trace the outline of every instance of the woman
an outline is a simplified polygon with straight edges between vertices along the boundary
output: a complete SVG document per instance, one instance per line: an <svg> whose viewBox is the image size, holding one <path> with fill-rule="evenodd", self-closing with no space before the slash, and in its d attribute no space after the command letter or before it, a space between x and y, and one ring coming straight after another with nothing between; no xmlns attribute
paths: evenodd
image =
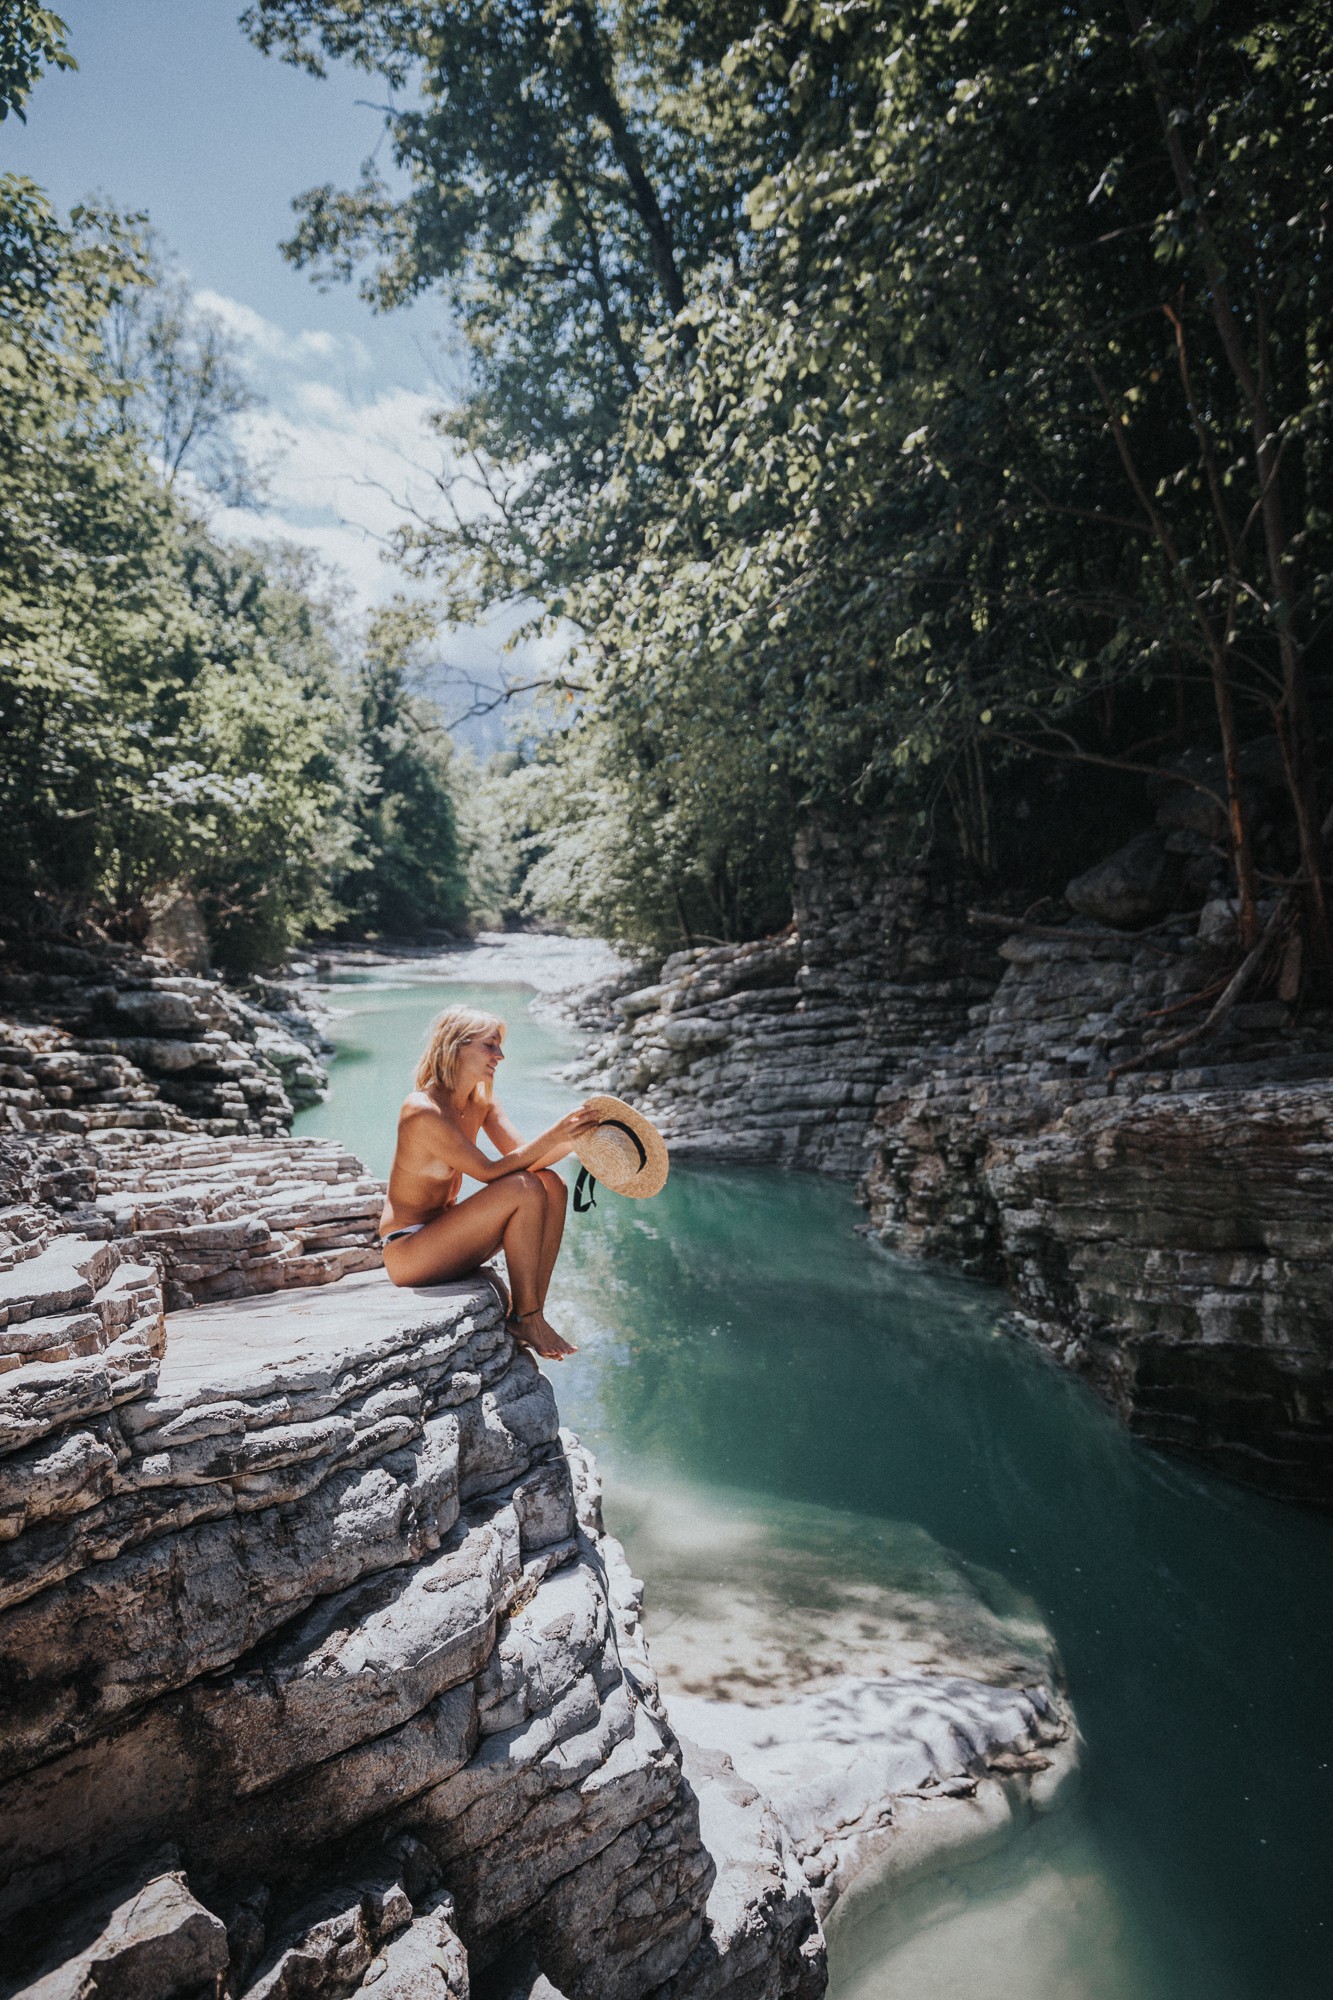
<svg viewBox="0 0 1333 2000"><path fill-rule="evenodd" d="M493 1080L503 1053L504 1023L493 1015L456 1006L439 1015L399 1119L397 1142L380 1229L386 1272L396 1285L424 1285L451 1280L473 1271L503 1247L512 1295L507 1323L514 1336L545 1359L558 1360L576 1351L545 1320L544 1303L563 1232L566 1196L563 1180L549 1168L572 1151L578 1138L598 1125L598 1113L582 1106L526 1145L493 1098ZM477 1193L458 1199L463 1175L482 1183ZM498 1160L481 1151L477 1142L482 1131L499 1152Z"/></svg>

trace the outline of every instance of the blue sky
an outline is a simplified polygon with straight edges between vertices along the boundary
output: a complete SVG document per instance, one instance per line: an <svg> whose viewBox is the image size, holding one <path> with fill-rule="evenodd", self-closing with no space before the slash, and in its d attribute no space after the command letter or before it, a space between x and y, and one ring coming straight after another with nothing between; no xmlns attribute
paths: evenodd
<svg viewBox="0 0 1333 2000"><path fill-rule="evenodd" d="M239 30L242 0L52 0L67 25L78 73L50 72L36 85L24 125L13 117L0 126L0 167L27 173L65 207L95 192L124 209L142 209L185 268L201 302L230 325L268 409L246 421L253 450L272 466L270 510L261 517L221 514L217 525L236 536L285 535L314 547L363 605L389 595L403 580L377 554L405 499L429 505L429 476L441 455L422 427L449 374L443 304L430 298L394 314L376 315L348 285L324 292L285 262L277 246L293 227L292 198L312 184L354 182L364 157L382 147L381 80L343 66L321 81L258 53ZM493 631L453 634L448 656L490 677L497 666Z"/></svg>
<svg viewBox="0 0 1333 2000"><path fill-rule="evenodd" d="M371 101L384 96L380 80L342 66L323 82L257 52L239 29L240 0L58 0L79 72L48 72L33 91L26 129L13 119L0 128L0 149L8 165L31 175L66 206L96 189L123 207L146 209L201 286L241 301L292 337L314 328L366 342L378 367L406 386L425 388L430 384L418 347L443 323L438 306L427 302L404 315L375 316L348 286L323 294L281 258L277 244L292 228L291 198L307 187L328 180L347 184L380 141L381 120Z"/></svg>

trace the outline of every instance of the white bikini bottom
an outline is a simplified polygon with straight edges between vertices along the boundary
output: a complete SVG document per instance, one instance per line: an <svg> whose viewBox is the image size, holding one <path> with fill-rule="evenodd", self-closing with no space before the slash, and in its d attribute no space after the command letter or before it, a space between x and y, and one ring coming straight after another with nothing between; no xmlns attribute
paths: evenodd
<svg viewBox="0 0 1333 2000"><path fill-rule="evenodd" d="M394 1230L380 1239L382 1248L396 1240L408 1237L418 1232L428 1225L424 1223L419 1223Z"/></svg>

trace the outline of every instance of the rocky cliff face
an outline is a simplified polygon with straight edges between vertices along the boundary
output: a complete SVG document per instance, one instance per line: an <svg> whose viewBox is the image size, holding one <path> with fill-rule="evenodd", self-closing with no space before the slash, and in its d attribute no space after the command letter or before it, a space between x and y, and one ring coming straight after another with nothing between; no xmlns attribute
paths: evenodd
<svg viewBox="0 0 1333 2000"><path fill-rule="evenodd" d="M1321 1082L1146 1094L1130 1105L1086 1102L1029 1140L993 1151L984 1176L1001 1231L1001 1251L1025 1331L1097 1382L1137 1433L1281 1496L1327 1506L1333 1502L1333 1293L1329 1256L1333 1211L1333 1091Z"/></svg>
<svg viewBox="0 0 1333 2000"><path fill-rule="evenodd" d="M820 1919L866 1854L902 1833L905 1853L950 1805L994 1833L993 1794L1039 1804L1043 1774L1069 1767L1074 1735L1048 1668L1034 1662L1026 1686L913 1675L857 1685L854 1755L843 1716L794 1717L804 1761L785 1808L780 1755L765 1786L753 1778L781 1731L740 1732L734 1759L713 1710L696 1718L708 1747L683 1745L667 1718L641 1633L640 1589L602 1523L595 1468L558 1422L549 1382L505 1332L494 1291L482 1281L401 1292L387 1283L362 1232L378 1188L330 1144L126 1135L6 1141L0 1421L0 1668L7 1694L0 1734L0 1936L10 1995L254 2000L373 1991L383 2000L490 1994L582 2000L815 2000L825 1981Z"/></svg>
<svg viewBox="0 0 1333 2000"><path fill-rule="evenodd" d="M1208 925L1187 922L1143 936L1011 937L1001 948L1007 973L967 1035L946 1052L927 1054L886 1085L874 1119L865 1189L873 1225L887 1248L949 1260L1008 1283L1019 1311L1014 1322L1061 1361L1088 1374L1138 1433L1282 1497L1333 1505L1333 1208L1330 1204L1333 1037L1326 1015L1296 1020L1277 999L1239 1006L1219 1037L1154 1058L1153 1050L1205 1011L1223 976Z"/></svg>
<svg viewBox="0 0 1333 2000"><path fill-rule="evenodd" d="M1333 1017L1294 1011L1275 993L1236 1006L1216 1035L1179 1049L1169 1044L1205 1015L1227 980L1226 909L1217 903L1134 934L1097 924L973 926L952 896L918 869L895 875L871 843L854 857L825 835L801 855L798 921L779 939L675 955L654 984L615 1000L616 1025L576 1073L645 1104L684 1156L771 1161L859 1178L877 1239L898 1253L939 1258L1012 1287L1016 1324L1061 1361L1086 1371L1140 1433L1283 1497L1333 1505L1333 1213L1328 1196Z"/></svg>
<svg viewBox="0 0 1333 2000"><path fill-rule="evenodd" d="M858 867L832 837L810 833L799 851L797 919L788 933L752 944L693 949L668 958L654 983L613 1001L614 1024L581 1071L643 1106L656 1118L680 1157L763 1162L854 1177L865 1165L865 1135L885 1080L929 1042L947 1043L966 1026L969 1008L991 991L997 978L992 949L969 933L958 897L924 869L893 872L887 834L869 839Z"/></svg>
<svg viewBox="0 0 1333 2000"><path fill-rule="evenodd" d="M13 1955L35 1960L19 1991L249 1994L458 1992L473 1968L534 1955L569 1994L641 1995L683 1975L701 1945L715 1867L637 1636L637 1592L590 1505L576 1512L577 1449L560 1441L550 1385L504 1331L494 1291L474 1284L401 1294L373 1270L316 1291L273 1291L166 1314L157 1261L167 1247L179 1272L202 1225L169 1216L164 1186L130 1190L123 1149L108 1188L68 1147L30 1158L15 1215L6 1305L20 1364L0 1381L0 1446L6 1501L0 1645L8 1697L3 1735L4 1915ZM259 1142L211 1168L225 1207L244 1178L267 1178L285 1210L364 1209L364 1179L328 1174L336 1149L288 1141L279 1173L270 1147ZM770 1856L792 1964L782 1992L817 1991L821 1948L808 1896L777 1840ZM200 1148L143 1148L140 1180L175 1181L177 1205L199 1197ZM236 1289L283 1280L270 1266L233 1264ZM44 1973L53 1920L82 1912ZM40 1243L31 1224L52 1193L65 1200ZM127 1233L89 1236L59 1226L100 1219ZM108 1890L84 1911L90 1881Z"/></svg>
<svg viewBox="0 0 1333 2000"><path fill-rule="evenodd" d="M291 988L263 981L250 1000L215 977L187 974L166 959L97 941L96 948L39 936L0 956L0 1129L78 1133L101 1130L191 1130L219 1134L283 1132L290 1124L293 1108L316 1101L328 1083L318 1059L321 1037Z"/></svg>

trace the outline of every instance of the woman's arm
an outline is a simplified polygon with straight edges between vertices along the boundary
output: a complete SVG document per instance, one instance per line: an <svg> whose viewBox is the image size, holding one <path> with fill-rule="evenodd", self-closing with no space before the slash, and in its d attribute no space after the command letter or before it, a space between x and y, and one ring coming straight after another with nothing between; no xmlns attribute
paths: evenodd
<svg viewBox="0 0 1333 2000"><path fill-rule="evenodd" d="M427 1138L428 1149L437 1161L485 1185L512 1173L537 1168L567 1156L581 1134L598 1124L598 1114L580 1106L536 1138L524 1144L508 1121L504 1119L504 1139L515 1143L496 1160L472 1143L455 1123L433 1104L414 1106L406 1115ZM489 1114L483 1129L490 1130Z"/></svg>
<svg viewBox="0 0 1333 2000"><path fill-rule="evenodd" d="M588 1113L582 1108L570 1114L527 1147L499 1103L495 1101L490 1108L482 1128L495 1145L512 1172L515 1155L522 1152L529 1167L538 1168L553 1164L571 1153L576 1138L583 1132L594 1128L599 1121L598 1114ZM541 1149L535 1157L530 1157L532 1147Z"/></svg>
<svg viewBox="0 0 1333 2000"><path fill-rule="evenodd" d="M521 1148L524 1143L521 1136L508 1118L498 1101L492 1100L481 1128L503 1157Z"/></svg>

